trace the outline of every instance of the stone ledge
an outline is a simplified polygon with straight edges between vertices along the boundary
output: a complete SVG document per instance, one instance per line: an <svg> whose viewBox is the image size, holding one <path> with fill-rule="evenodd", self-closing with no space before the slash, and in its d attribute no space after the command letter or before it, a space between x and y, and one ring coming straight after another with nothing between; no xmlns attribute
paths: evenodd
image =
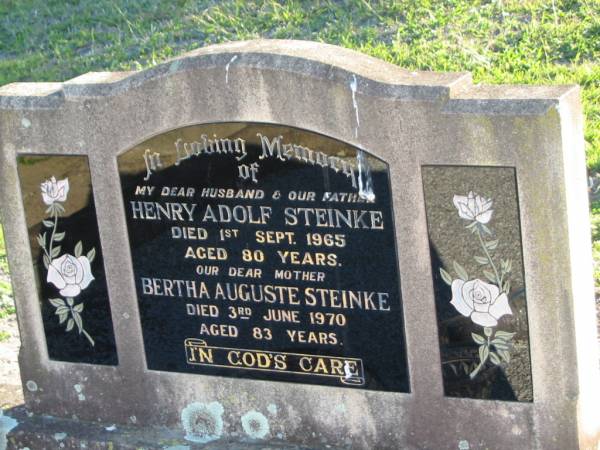
<svg viewBox="0 0 600 450"><path fill-rule="evenodd" d="M184 431L155 427L127 427L63 419L47 416L30 415L22 405L5 411L4 421L13 423L6 435L6 450L22 450L28 448L32 450L45 449L88 449L133 450L195 450L199 449L222 450L256 449L265 450L310 450L310 448L287 444L280 441L253 441L246 439L224 439L202 444L189 441L184 438ZM0 446L3 450L2 433L8 430L0 428Z"/></svg>

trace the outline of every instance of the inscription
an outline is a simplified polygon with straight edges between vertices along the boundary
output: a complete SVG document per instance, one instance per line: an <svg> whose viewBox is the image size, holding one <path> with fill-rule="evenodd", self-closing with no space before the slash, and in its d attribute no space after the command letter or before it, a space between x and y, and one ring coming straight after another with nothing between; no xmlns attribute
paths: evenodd
<svg viewBox="0 0 600 450"><path fill-rule="evenodd" d="M364 380L362 360L354 358L343 358L293 353L261 351L244 349L213 347L208 346L205 341L196 339L186 339L185 344L188 364L224 367L234 369L291 373L299 375L305 375L321 377L332 377L344 384L360 386L364 384Z"/></svg>
<svg viewBox="0 0 600 450"><path fill-rule="evenodd" d="M260 133L255 134L260 140L261 150L258 159L275 158L283 162L292 161L297 161L313 166L330 169L337 173L341 172L350 180L352 187L357 188L356 166L342 158L326 154L322 151L316 151L300 144L282 142L283 136L278 136L271 138ZM258 183L257 175L260 167L257 161L248 165L241 163L248 155L246 148L246 142L243 138L227 139L220 138L214 133L211 139L205 134L200 134L200 140L186 142L181 138L174 140L174 151L176 156L175 165L179 166L181 162L193 157L219 155L233 155L238 163L238 175L240 179L250 180L254 183ZM145 181L149 180L150 176L162 166L161 153L147 148L144 153L144 161L146 169Z"/></svg>
<svg viewBox="0 0 600 450"><path fill-rule="evenodd" d="M221 124L189 127L153 138L121 156L119 162L147 360L150 369L232 376L408 392L408 384L396 250L387 165L346 144L305 131L263 124ZM245 165L249 177L241 176ZM361 189L368 186L368 196Z"/></svg>

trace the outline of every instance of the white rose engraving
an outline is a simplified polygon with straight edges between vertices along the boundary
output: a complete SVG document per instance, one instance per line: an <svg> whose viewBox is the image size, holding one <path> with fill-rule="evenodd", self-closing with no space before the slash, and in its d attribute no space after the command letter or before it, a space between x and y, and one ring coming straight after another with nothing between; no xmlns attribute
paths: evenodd
<svg viewBox="0 0 600 450"><path fill-rule="evenodd" d="M47 205L51 205L57 202L65 202L69 191L69 183L68 178L61 180L57 181L53 175L50 180L47 180L41 184L41 191L44 203Z"/></svg>
<svg viewBox="0 0 600 450"><path fill-rule="evenodd" d="M468 367L463 369L472 380L485 368L488 361L497 366L508 365L511 360L512 340L518 333L495 329L501 317L514 314L509 305L509 296L511 292L511 283L509 278L512 268L512 259L500 257L499 266L494 258L497 249L500 253L499 246L500 240L488 226L494 211L492 207L493 202L491 198L486 198L471 191L466 196L454 195L453 202L460 218L468 221L464 228L476 237L482 252L472 254L476 266L471 266L470 270L478 266L489 283L469 276L467 270L458 261L452 261L452 267L456 274L455 278L443 267L438 268L442 279L451 288L452 296L450 303L461 315L469 318L473 323L483 327L483 334L471 332L472 341L478 346L479 364L472 370ZM454 374L457 375L460 368L455 360L442 362L452 368Z"/></svg>
<svg viewBox="0 0 600 450"><path fill-rule="evenodd" d="M85 306L83 302L76 304L74 298L80 294L82 290L87 288L94 278L91 271L91 264L95 257L97 251L93 247L87 252L86 256L82 256L83 244L80 240L74 247L74 256L70 254L61 254L62 247L60 243L65 239L66 232L58 230L59 217L66 212L63 202L66 202L70 187L68 178L57 181L54 176L40 184L41 193L44 204L49 205L45 212L51 216L42 220L42 226L48 229L40 232L37 236L38 243L43 251L42 259L44 266L47 270L47 283L51 283L59 289L61 296L66 298L48 298L49 303L55 308L59 324L65 324L65 332L75 329L88 340L91 346L95 346L95 342L91 335L85 330L82 315Z"/></svg>
<svg viewBox="0 0 600 450"><path fill-rule="evenodd" d="M81 256L77 258L68 254L66 254L56 259L52 260L48 268L47 282L54 284L60 290L60 294L65 297L75 297L81 293L81 290L87 288L90 283L94 278L91 272L90 262L87 257Z"/></svg>
<svg viewBox="0 0 600 450"><path fill-rule="evenodd" d="M512 311L508 303L508 296L504 293L500 294L499 288L495 285L487 283L478 279L466 281L459 279L454 279L451 284L452 296L451 304L455 307L458 312L464 316L470 317L473 322L484 327L495 327L498 323L498 319L505 315L512 315Z"/></svg>
<svg viewBox="0 0 600 450"><path fill-rule="evenodd" d="M464 219L475 221L484 224L489 222L492 216L493 211L491 207L493 203L491 199L487 199L470 191L467 196L454 195L453 202L458 211L460 217Z"/></svg>

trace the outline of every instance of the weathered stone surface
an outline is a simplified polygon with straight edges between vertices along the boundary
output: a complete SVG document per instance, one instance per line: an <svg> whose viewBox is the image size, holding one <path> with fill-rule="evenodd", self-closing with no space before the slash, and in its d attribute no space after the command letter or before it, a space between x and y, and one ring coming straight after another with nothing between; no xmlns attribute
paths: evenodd
<svg viewBox="0 0 600 450"><path fill-rule="evenodd" d="M124 426L165 427L182 432L181 413L191 402L219 403L224 410L222 437L245 436L239 418L250 410L261 411L268 419L271 439L313 447L471 449L543 449L596 448L598 440L598 365L581 108L577 86L533 87L473 86L469 75L406 71L364 55L329 45L290 41L251 41L204 48L142 72L87 74L65 83L16 83L0 88L0 198L22 341L20 363L27 407L34 413ZM146 368L116 157L151 136L186 125L229 121L277 123L312 130L359 147L386 161L390 166L411 388L408 394L389 393L151 371ZM529 318L533 387L533 403L474 400L444 397L421 174L421 165L471 165L516 167ZM89 157L119 362L116 367L66 363L48 360L16 167L16 154L84 154Z"/></svg>
<svg viewBox="0 0 600 450"><path fill-rule="evenodd" d="M86 422L70 419L62 419L45 416L28 416L24 407L10 409L7 413L17 421L6 437L6 450L20 450L25 448L36 449L81 449L146 450L194 450L201 449L224 450L248 449L273 450L309 450L305 447L285 444L280 441L258 441L234 436L211 443L204 444L194 443L185 439L183 432L162 427L148 428L149 427L120 426Z"/></svg>

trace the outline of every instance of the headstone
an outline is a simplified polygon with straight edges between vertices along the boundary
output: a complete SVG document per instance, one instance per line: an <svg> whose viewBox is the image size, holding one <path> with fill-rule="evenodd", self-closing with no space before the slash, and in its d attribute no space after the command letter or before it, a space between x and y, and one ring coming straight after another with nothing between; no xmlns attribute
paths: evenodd
<svg viewBox="0 0 600 450"><path fill-rule="evenodd" d="M7 436L9 449L60 443L70 449L90 444L159 448L184 448L213 441L227 445L326 448L538 448L595 448L599 438L599 380L581 107L578 87L476 86L465 73L408 72L378 60L333 46L296 41L253 41L204 48L142 72L90 73L63 83L16 83L0 88L0 198L22 341L20 364L28 412L12 411L16 421Z"/></svg>

